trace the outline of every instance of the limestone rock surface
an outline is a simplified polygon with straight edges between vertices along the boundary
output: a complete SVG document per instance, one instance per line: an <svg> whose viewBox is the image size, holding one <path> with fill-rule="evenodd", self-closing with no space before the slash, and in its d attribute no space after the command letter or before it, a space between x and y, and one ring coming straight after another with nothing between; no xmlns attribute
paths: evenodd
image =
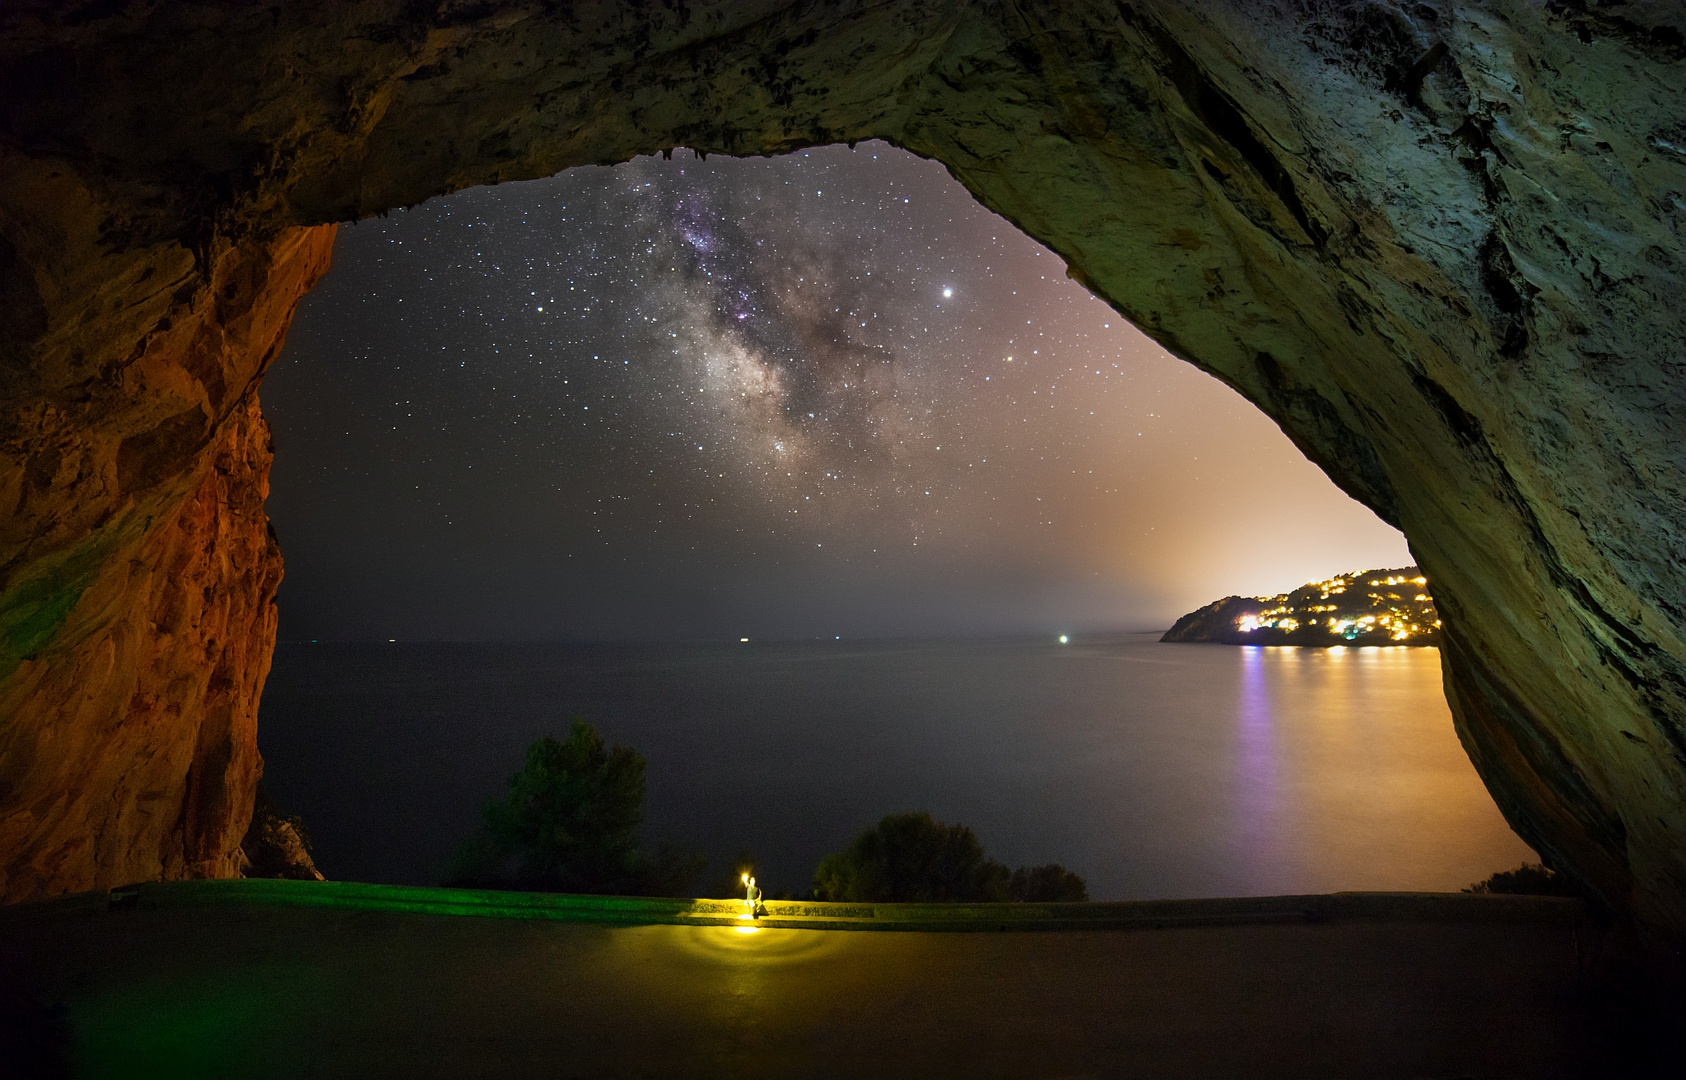
<svg viewBox="0 0 1686 1080"><path fill-rule="evenodd" d="M107 320L70 320L48 363L24 374L9 370L0 440L0 504L7 508L0 539L0 896L16 901L149 879L236 875L261 764L256 745L257 706L274 643L281 556L263 509L272 451L255 394L258 373L277 352L298 298L326 267L334 229L288 229L268 244L226 249L203 279L188 258L132 266L134 277L170 276L132 301L106 300L113 322L129 322L122 357L107 351ZM71 291L63 299L81 316L86 298Z"/></svg>
<svg viewBox="0 0 1686 1080"><path fill-rule="evenodd" d="M1162 343L1250 398L1343 488L1403 529L1436 591L1448 700L1470 756L1517 832L1605 908L1675 945L1686 940L1686 295L1686 25L1678 3L1166 0L577 2L15 3L0 11L0 387L0 616L9 666L0 671L0 892L13 899L136 874L227 873L224 821L243 825L257 756L236 739L195 770L205 732L246 731L268 650L263 618L275 555L258 558L255 387L297 298L326 260L331 225L454 190L681 147L748 155L878 137L941 161L976 197L1066 258L1071 274ZM202 606L243 631L178 630L159 586L143 585L180 547L226 529L246 537L255 562L184 561ZM150 689L77 697L106 655ZM246 473L212 468L244 438Z"/></svg>
<svg viewBox="0 0 1686 1080"><path fill-rule="evenodd" d="M248 829L241 844L242 861L241 876L248 878L264 878L315 881L326 880L314 862L307 834L299 818L281 813L260 786L257 792Z"/></svg>

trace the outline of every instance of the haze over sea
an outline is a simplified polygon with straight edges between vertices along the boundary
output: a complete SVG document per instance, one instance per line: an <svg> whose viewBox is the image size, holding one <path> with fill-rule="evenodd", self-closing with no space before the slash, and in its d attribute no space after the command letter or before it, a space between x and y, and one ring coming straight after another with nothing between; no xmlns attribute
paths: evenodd
<svg viewBox="0 0 1686 1080"><path fill-rule="evenodd" d="M974 828L989 854L1011 865L1060 862L1086 876L1094 900L1378 890L1451 890L1536 857L1506 825L1457 741L1441 688L1438 652L1430 648L1313 649L1171 645L1142 634L1072 639L953 640L675 645L281 643L263 699L260 728L266 785L283 810L303 815L329 878L436 885L488 796L501 793L529 743L579 715L648 758L647 840L676 842L709 852L711 882L737 850L752 850L766 891L806 889L818 859L888 812L921 809Z"/></svg>

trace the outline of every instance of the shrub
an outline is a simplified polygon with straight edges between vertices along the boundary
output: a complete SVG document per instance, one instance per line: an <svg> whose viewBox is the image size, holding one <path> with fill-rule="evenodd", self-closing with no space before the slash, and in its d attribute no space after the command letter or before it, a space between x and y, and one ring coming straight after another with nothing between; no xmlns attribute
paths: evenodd
<svg viewBox="0 0 1686 1080"><path fill-rule="evenodd" d="M987 857L971 828L937 822L930 814L921 812L886 816L876 827L864 831L843 851L826 857L815 872L814 899L851 902L982 902L1087 900L1084 880L1057 864L1014 871Z"/></svg>
<svg viewBox="0 0 1686 1080"><path fill-rule="evenodd" d="M1542 864L1526 863L1514 870L1497 872L1485 880L1473 884L1461 891L1468 893L1489 894L1566 896L1571 897L1579 895L1572 887L1567 879Z"/></svg>
<svg viewBox="0 0 1686 1080"><path fill-rule="evenodd" d="M1012 901L1041 903L1060 902L1084 902L1088 900L1085 881L1082 877L1058 864L1049 864L1042 866L1014 870L1009 888Z"/></svg>
<svg viewBox="0 0 1686 1080"><path fill-rule="evenodd" d="M636 873L628 894L671 897L692 896L694 883L702 876L708 861L706 856L666 843L661 843L653 856L646 852L641 854Z"/></svg>

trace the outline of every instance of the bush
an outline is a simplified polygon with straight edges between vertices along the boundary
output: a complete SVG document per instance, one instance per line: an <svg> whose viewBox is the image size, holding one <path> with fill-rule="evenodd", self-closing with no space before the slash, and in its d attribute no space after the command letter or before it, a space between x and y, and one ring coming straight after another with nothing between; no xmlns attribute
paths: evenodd
<svg viewBox="0 0 1686 1080"><path fill-rule="evenodd" d="M681 895L700 874L706 859L663 845L652 858L642 848L637 834L643 819L646 762L641 755L625 747L608 748L590 724L575 719L566 742L547 736L528 747L524 768L510 779L508 796L485 804L481 829L462 847L448 884L470 886L589 893Z"/></svg>
<svg viewBox="0 0 1686 1080"><path fill-rule="evenodd" d="M1573 897L1579 895L1566 878L1542 864L1526 863L1514 870L1499 872L1462 890L1467 893L1515 895L1540 895Z"/></svg>
<svg viewBox="0 0 1686 1080"><path fill-rule="evenodd" d="M1039 903L1062 902L1085 902L1088 898L1084 878L1058 864L1049 864L1028 869L1020 868L1013 872L1010 888L1011 899L1015 901Z"/></svg>
<svg viewBox="0 0 1686 1080"><path fill-rule="evenodd" d="M641 855L633 882L625 894L670 897L686 897L694 895L693 886L706 869L707 857L700 853L689 851L667 843L661 843L653 856L646 853Z"/></svg>
<svg viewBox="0 0 1686 1080"><path fill-rule="evenodd" d="M938 902L1079 901L1088 899L1083 879L1056 864L1014 871L987 857L971 828L938 822L925 812L886 816L876 827L863 831L846 850L826 857L815 872L814 899L850 902Z"/></svg>

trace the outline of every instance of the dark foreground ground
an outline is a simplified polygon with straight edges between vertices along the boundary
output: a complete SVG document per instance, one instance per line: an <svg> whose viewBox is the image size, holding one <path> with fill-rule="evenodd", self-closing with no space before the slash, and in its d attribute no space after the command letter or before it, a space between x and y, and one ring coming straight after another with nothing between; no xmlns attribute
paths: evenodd
<svg viewBox="0 0 1686 1080"><path fill-rule="evenodd" d="M0 912L0 972L11 1045L4 1064L93 1077L1397 1077L1404 1078L1609 1076L1610 1036L1582 988L1586 937L1577 902L1537 898L1389 894L1041 907L771 905L771 917L748 933L727 904L540 897L290 882L210 882L149 886Z"/></svg>

